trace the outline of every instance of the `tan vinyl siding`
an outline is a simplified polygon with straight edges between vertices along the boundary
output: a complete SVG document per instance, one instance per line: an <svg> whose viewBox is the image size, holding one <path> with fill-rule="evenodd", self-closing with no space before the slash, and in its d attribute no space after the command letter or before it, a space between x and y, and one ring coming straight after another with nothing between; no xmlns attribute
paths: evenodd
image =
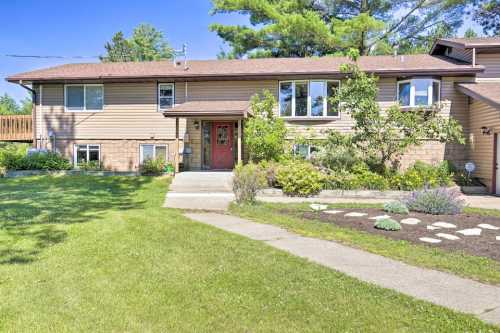
<svg viewBox="0 0 500 333"><path fill-rule="evenodd" d="M190 101L225 100L249 100L255 93L259 93L264 90L268 90L277 95L277 81L271 80L260 81L213 81L191 82L187 82L188 89L187 100ZM184 85L184 83L176 84L176 88L179 85Z"/></svg>
<svg viewBox="0 0 500 333"><path fill-rule="evenodd" d="M447 56L456 59L470 63L472 63L473 56L473 52L471 49L467 49L451 48L450 53L447 54Z"/></svg>
<svg viewBox="0 0 500 333"><path fill-rule="evenodd" d="M470 106L470 136L471 148L470 157L477 167L476 176L481 178L482 180L488 187L491 191L493 176L494 140L494 133L500 133L500 110L487 105L479 101L473 101ZM485 126L492 129L491 135L483 135L481 127Z"/></svg>
<svg viewBox="0 0 500 333"><path fill-rule="evenodd" d="M500 53L495 54L476 54L476 63L485 67L485 72L477 74L478 80L483 79L498 79L500 82Z"/></svg>

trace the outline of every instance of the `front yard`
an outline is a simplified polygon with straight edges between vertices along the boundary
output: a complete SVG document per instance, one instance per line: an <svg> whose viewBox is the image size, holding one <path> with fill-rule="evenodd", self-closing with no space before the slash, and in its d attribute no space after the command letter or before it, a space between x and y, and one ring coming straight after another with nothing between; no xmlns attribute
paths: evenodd
<svg viewBox="0 0 500 333"><path fill-rule="evenodd" d="M461 314L350 278L344 275L250 240L190 221L178 211L161 208L169 178L127 177L44 177L0 180L0 331L103 331L219 331L312 331L434 331L500 331L471 316ZM346 239L353 238L352 232L319 222L307 222L303 232L318 236L327 230ZM487 276L490 281L499 281L499 269L493 270L493 261L480 261L456 255L456 265L469 264L482 271L488 267L493 271ZM380 251L388 243L387 253L399 247L384 240L360 236L365 243ZM284 216L264 206L257 206L254 213L273 218L272 223ZM287 223L298 223L299 219L291 216ZM249 215L250 209L238 213ZM420 249L417 254L429 254Z"/></svg>
<svg viewBox="0 0 500 333"><path fill-rule="evenodd" d="M432 215L412 212L408 215L388 214L398 221L405 219L419 219L419 223L415 225L401 223L401 231L388 231L375 229L373 217L386 215L380 204L341 204L329 205L329 212L313 212L309 204L279 204L259 203L255 205L231 205L231 213L263 223L278 225L301 235L336 241L374 253L406 262L410 264L445 271L468 278L492 284L500 284L500 241L496 239L500 231L483 229L480 236L466 236L456 232L466 229L478 229L478 225L488 225L492 227L500 227L500 211L468 208L461 215ZM436 244L424 243L420 238L439 240ZM441 222L455 225L455 228L437 227ZM352 212L363 214L363 216L344 216ZM458 238L453 240L442 238L452 236Z"/></svg>

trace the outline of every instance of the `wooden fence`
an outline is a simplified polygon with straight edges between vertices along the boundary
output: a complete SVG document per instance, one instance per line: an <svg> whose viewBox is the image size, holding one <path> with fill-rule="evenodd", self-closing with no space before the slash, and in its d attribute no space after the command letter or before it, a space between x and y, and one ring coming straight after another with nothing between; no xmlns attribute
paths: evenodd
<svg viewBox="0 0 500 333"><path fill-rule="evenodd" d="M33 139L32 122L32 115L8 115L6 116L0 116L0 141L29 141Z"/></svg>

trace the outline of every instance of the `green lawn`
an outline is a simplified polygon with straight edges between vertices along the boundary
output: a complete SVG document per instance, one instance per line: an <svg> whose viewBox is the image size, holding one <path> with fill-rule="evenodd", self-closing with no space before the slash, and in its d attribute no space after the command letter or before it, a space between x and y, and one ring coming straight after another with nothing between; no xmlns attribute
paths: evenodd
<svg viewBox="0 0 500 333"><path fill-rule="evenodd" d="M470 255L460 252L450 252L436 248L413 244L407 241L390 239L382 236L312 220L305 220L299 217L303 211L311 211L309 203L299 204L281 204L259 203L251 206L240 206L233 204L231 208L231 213L263 223L278 225L296 233L307 236L336 241L374 253L406 262L410 264L450 272L457 275L492 284L500 284L500 263L489 258ZM372 204L334 204L329 207L344 208L365 208L382 207L382 205ZM467 212L486 215L500 216L500 211L471 208L466 208Z"/></svg>
<svg viewBox="0 0 500 333"><path fill-rule="evenodd" d="M87 331L98 332L167 332L184 331L244 332L395 331L427 332L474 331L500 331L471 316L461 314L387 290L367 284L254 241L188 220L177 211L161 208L169 179L104 177L33 177L20 179L0 179L0 331L39 332Z"/></svg>

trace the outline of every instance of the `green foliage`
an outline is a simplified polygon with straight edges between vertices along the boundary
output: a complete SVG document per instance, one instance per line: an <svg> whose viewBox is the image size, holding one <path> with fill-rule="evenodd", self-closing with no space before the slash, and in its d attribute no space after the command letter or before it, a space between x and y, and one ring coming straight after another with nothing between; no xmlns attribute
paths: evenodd
<svg viewBox="0 0 500 333"><path fill-rule="evenodd" d="M350 113L354 121L354 127L355 133L352 139L353 143L359 148L363 156L379 160L381 166L391 162L394 170L398 169L401 156L411 147L419 146L428 140L436 140L442 142L452 142L465 143L461 126L454 118L445 118L439 114L440 109L438 104L431 109L413 109L409 112L402 109L399 105L395 105L383 112L377 100L378 91L377 84L378 78L373 75L369 75L359 69L356 64L345 64L341 66L342 72L349 74L349 78L342 84L337 95L332 98L332 102L339 104L342 111Z"/></svg>
<svg viewBox="0 0 500 333"><path fill-rule="evenodd" d="M70 162L59 154L52 152L42 152L34 153L30 155L26 155L26 151L20 149L4 150L0 151L0 165L9 170L68 170L72 168L72 166Z"/></svg>
<svg viewBox="0 0 500 333"><path fill-rule="evenodd" d="M420 161L417 161L403 173L393 175L391 179L391 186L396 189L403 190L413 190L428 187L433 188L441 186L450 186L453 182L453 174L452 167L448 161L444 161L436 166L424 163Z"/></svg>
<svg viewBox="0 0 500 333"><path fill-rule="evenodd" d="M338 171L334 171L325 178L325 188L328 189L354 190L355 189L378 190L385 190L389 189L389 181L381 175L378 174L369 170L365 164L361 164L354 167L352 171L342 170Z"/></svg>
<svg viewBox="0 0 500 333"><path fill-rule="evenodd" d="M443 188L439 188L435 189L426 189L413 192L410 197L406 201L406 205L410 210L424 213L437 215L452 214L458 214L462 212L465 206L465 201L461 198L461 194L458 190Z"/></svg>
<svg viewBox="0 0 500 333"><path fill-rule="evenodd" d="M233 190L235 197L237 203L254 203L258 191L265 186L266 182L265 175L259 165L252 163L244 165L239 163L234 170L233 183Z"/></svg>
<svg viewBox="0 0 500 333"><path fill-rule="evenodd" d="M500 0L474 0L475 7L474 16L474 20L482 26L484 33L489 34L496 35L500 35Z"/></svg>
<svg viewBox="0 0 500 333"><path fill-rule="evenodd" d="M2 95L4 96L0 96L0 115L27 115L31 114L32 110L32 104L30 99L26 98L21 101L21 105L18 105L14 99L7 94Z"/></svg>
<svg viewBox="0 0 500 333"><path fill-rule="evenodd" d="M78 169L86 171L94 171L101 170L101 166L99 162L100 161L88 161L90 162L86 162L78 163Z"/></svg>
<svg viewBox="0 0 500 333"><path fill-rule="evenodd" d="M112 38L111 42L106 42L105 47L107 54L99 58L104 62L137 61L153 61L172 58L174 52L173 50L165 39L163 32L148 24L139 24L134 30L132 36L128 39L126 39L121 31L117 32Z"/></svg>
<svg viewBox="0 0 500 333"><path fill-rule="evenodd" d="M166 162L164 158L157 158L153 159L147 159L142 163L141 168L141 173L147 175L161 175L164 171L165 173L166 166Z"/></svg>
<svg viewBox="0 0 500 333"><path fill-rule="evenodd" d="M210 30L214 32L230 46L230 52L221 52L220 56L235 57L298 57L332 55L346 55L349 49L354 48L361 54L391 54L395 45L403 44L402 51L411 51L412 44L422 44L429 47L425 42L429 35L433 36L444 27L453 34L463 22L463 11L470 1L451 0L445 1L424 1L420 0L394 1L389 0L373 1L358 0L350 1L257 0L212 0L213 4L212 14L226 14L235 13L249 15L250 25L228 25L217 23L211 25Z"/></svg>
<svg viewBox="0 0 500 333"><path fill-rule="evenodd" d="M274 111L276 104L275 98L272 93L266 90L262 95L257 94L251 97L251 109L254 116L245 121L244 134L244 140L245 146L248 150L250 161L257 162L265 160L276 160L283 156L285 150L287 130L283 119L275 116Z"/></svg>
<svg viewBox="0 0 500 333"><path fill-rule="evenodd" d="M392 219L388 218L383 218L381 219L377 219L374 225L375 228L388 231L397 231L401 230L401 225L396 221Z"/></svg>
<svg viewBox="0 0 500 333"><path fill-rule="evenodd" d="M409 210L407 206L403 203L399 201L391 201L393 202L388 202L384 204L384 211L388 212L389 213L405 215L409 214Z"/></svg>
<svg viewBox="0 0 500 333"><path fill-rule="evenodd" d="M335 171L350 170L361 161L360 151L353 142L353 136L350 134L343 134L334 130L328 131L326 139L322 143L312 159L313 163L323 168L326 168Z"/></svg>
<svg viewBox="0 0 500 333"><path fill-rule="evenodd" d="M264 160L259 163L259 166L262 171L263 172L267 182L268 187L275 187L277 184L277 180L276 180L278 169L280 165L279 162L273 161L266 161Z"/></svg>
<svg viewBox="0 0 500 333"><path fill-rule="evenodd" d="M302 196L309 196L317 194L322 190L324 177L311 163L303 160L294 160L282 164L278 169L276 179L278 183L282 188L284 193L291 195Z"/></svg>

